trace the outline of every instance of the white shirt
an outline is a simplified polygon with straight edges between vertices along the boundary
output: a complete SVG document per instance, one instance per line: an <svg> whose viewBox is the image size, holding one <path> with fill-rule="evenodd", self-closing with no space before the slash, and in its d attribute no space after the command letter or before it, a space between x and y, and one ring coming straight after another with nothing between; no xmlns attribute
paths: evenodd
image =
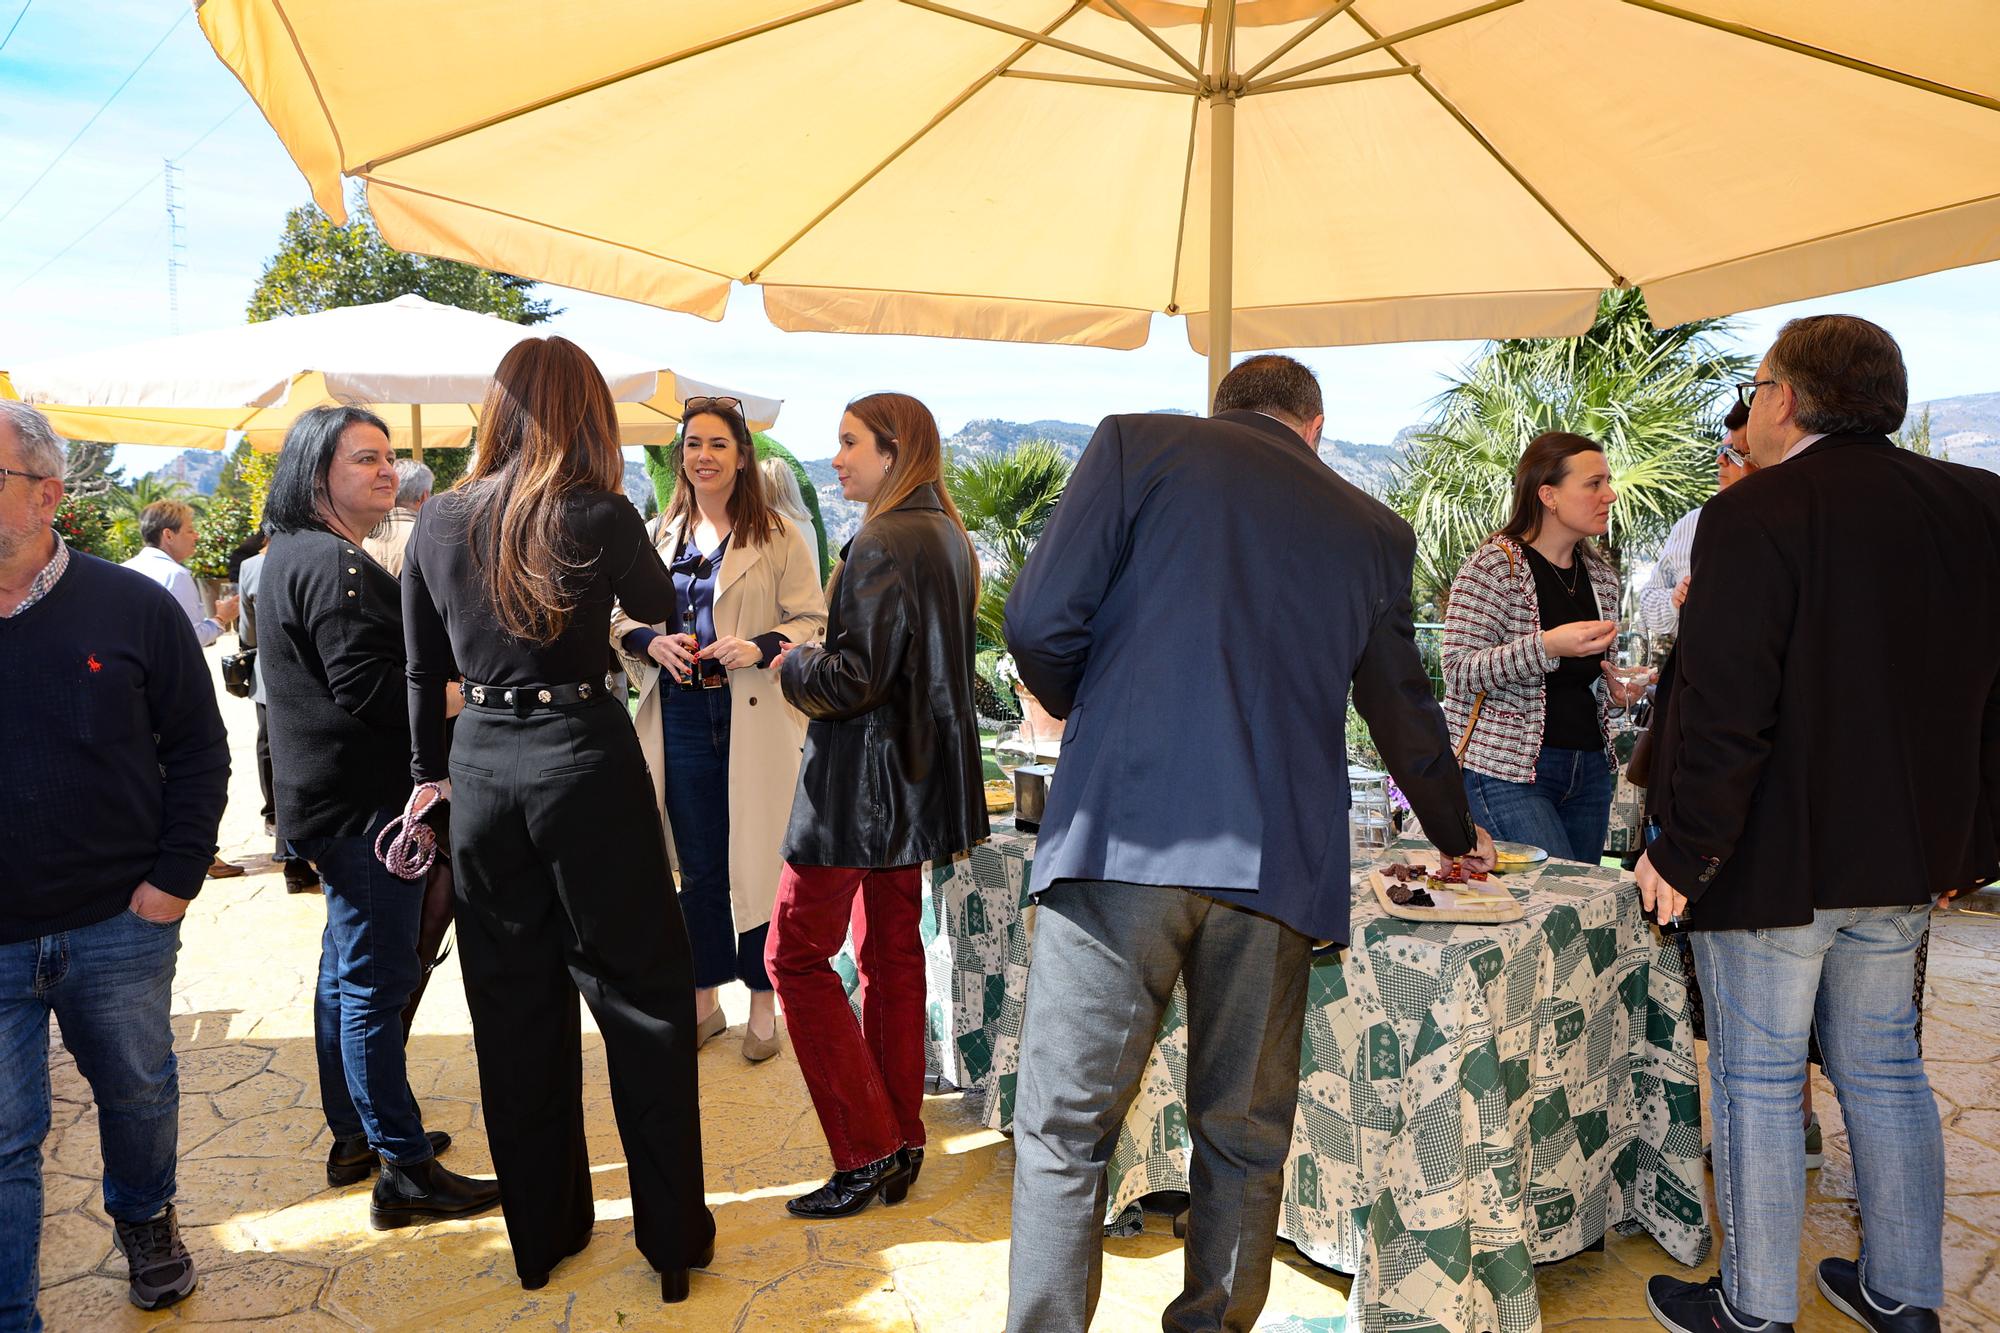
<svg viewBox="0 0 2000 1333"><path fill-rule="evenodd" d="M1788 461L1825 437L1827 433L1807 434L1789 448L1780 461Z"/></svg>
<svg viewBox="0 0 2000 1333"><path fill-rule="evenodd" d="M219 621L203 614L194 577L187 569L158 547L146 546L136 555L124 563L124 567L137 571L166 589L174 598L188 618L202 647L210 646L222 635L223 627Z"/></svg>
<svg viewBox="0 0 2000 1333"><path fill-rule="evenodd" d="M1654 635L1669 635L1677 632L1679 609L1673 604L1673 595L1681 578L1691 573L1691 548L1701 512L1698 507L1683 515L1671 529L1652 573L1640 591L1639 598L1642 617L1649 632Z"/></svg>

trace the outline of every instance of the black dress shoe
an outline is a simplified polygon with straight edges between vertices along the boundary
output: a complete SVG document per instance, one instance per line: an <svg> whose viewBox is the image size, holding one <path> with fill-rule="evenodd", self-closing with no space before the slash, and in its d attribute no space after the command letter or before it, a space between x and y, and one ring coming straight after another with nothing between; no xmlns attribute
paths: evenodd
<svg viewBox="0 0 2000 1333"><path fill-rule="evenodd" d="M714 1245L712 1239L703 1253L695 1258L688 1268L665 1269L660 1272L662 1302L668 1304L684 1302L688 1298L690 1289L690 1268L705 1269L712 1264L714 1256Z"/></svg>
<svg viewBox="0 0 2000 1333"><path fill-rule="evenodd" d="M902 1202L907 1193L911 1178L911 1168L901 1149L895 1153L854 1170L836 1171L825 1185L803 1197L789 1201L785 1207L795 1216L817 1220L847 1217L860 1212L879 1194L890 1205Z"/></svg>
<svg viewBox="0 0 2000 1333"><path fill-rule="evenodd" d="M358 1183L373 1174L379 1167L379 1156L369 1145L364 1135L350 1138L336 1138L330 1148L327 1164L327 1179L330 1186L341 1187ZM444 1153L451 1145L451 1135L442 1131L430 1131L426 1136L432 1147L434 1155Z"/></svg>
<svg viewBox="0 0 2000 1333"><path fill-rule="evenodd" d="M496 1180L470 1178L453 1173L434 1159L405 1168L385 1161L373 1189L369 1222L375 1230L393 1229L470 1216L489 1210L500 1203L500 1191Z"/></svg>

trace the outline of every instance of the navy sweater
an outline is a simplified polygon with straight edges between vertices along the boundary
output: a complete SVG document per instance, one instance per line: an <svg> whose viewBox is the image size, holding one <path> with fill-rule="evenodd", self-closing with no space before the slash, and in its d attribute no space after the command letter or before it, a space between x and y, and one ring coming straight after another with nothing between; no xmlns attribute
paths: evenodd
<svg viewBox="0 0 2000 1333"><path fill-rule="evenodd" d="M183 610L165 590L142 575L73 550L66 570L48 596L0 625L0 904L0 945L89 926L116 916L142 880L183 899L197 896L215 853L230 771L228 743L204 657Z"/></svg>

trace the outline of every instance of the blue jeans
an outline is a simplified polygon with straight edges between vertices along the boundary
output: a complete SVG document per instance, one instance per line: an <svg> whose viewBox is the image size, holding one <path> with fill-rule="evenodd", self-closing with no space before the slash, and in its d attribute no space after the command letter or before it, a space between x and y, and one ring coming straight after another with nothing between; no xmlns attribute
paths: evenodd
<svg viewBox="0 0 2000 1333"><path fill-rule="evenodd" d="M433 1157L407 1077L401 1015L421 975L417 953L423 893L423 883L395 877L374 854L375 837L397 811L377 811L363 836L292 839L292 849L314 863L322 879L327 918L314 1009L315 1038L322 1108L335 1138L364 1137L383 1158L400 1166L414 1165Z"/></svg>
<svg viewBox="0 0 2000 1333"><path fill-rule="evenodd" d="M1601 859L1608 831L1610 805L1614 789L1614 774L1602 750L1579 751L1543 747L1533 783L1510 782L1466 769L1463 777L1473 820L1497 839L1542 847L1552 857L1597 865Z"/></svg>
<svg viewBox="0 0 2000 1333"><path fill-rule="evenodd" d="M98 924L33 940L0 945L0 1329L41 1329L36 1307L42 1211L42 1146L51 1124L48 1018L54 1012L66 1047L92 1090L97 1109L106 1211L115 1220L134 1222L156 1217L175 1195L179 1095L171 1025L171 991L180 939L180 924L157 925L126 911Z"/></svg>
<svg viewBox="0 0 2000 1333"><path fill-rule="evenodd" d="M662 682L664 804L679 865L680 881L679 902L692 946L695 987L707 990L740 979L754 992L773 989L763 962L768 924L738 935L733 920L729 858L729 757L731 734L731 695L728 688L685 692Z"/></svg>
<svg viewBox="0 0 2000 1333"><path fill-rule="evenodd" d="M1943 1305L1944 1140L1916 1040L1913 989L1916 949L1930 925L1926 906L1820 910L1810 925L1782 929L1689 932L1706 1009L1716 1198L1724 1235L1720 1261L1726 1295L1737 1310L1756 1317L1791 1322L1798 1314L1796 1283L1806 1186L1799 1108L1806 1071L1808 1036L1815 1029L1849 1134L1863 1234L1860 1261L1864 1282L1877 1295L1934 1311Z"/></svg>

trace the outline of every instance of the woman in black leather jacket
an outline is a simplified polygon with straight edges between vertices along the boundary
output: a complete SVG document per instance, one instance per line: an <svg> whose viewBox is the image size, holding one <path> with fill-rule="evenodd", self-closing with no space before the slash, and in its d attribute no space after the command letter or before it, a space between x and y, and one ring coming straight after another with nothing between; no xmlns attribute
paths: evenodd
<svg viewBox="0 0 2000 1333"><path fill-rule="evenodd" d="M766 954L767 969L785 1007L794 1047L834 1158L835 1173L825 1186L787 1205L796 1216L818 1219L856 1214L878 1194L899 1203L917 1178L923 1158L924 958L918 932L922 862L952 856L988 835L972 686L979 569L971 543L941 479L941 446L935 421L926 406L908 395L884 393L857 399L843 417L834 468L847 498L869 507L833 578L826 641L789 650L779 661L784 693L810 720ZM861 1022L857 1025L830 961L845 941L851 919L861 986Z"/></svg>

